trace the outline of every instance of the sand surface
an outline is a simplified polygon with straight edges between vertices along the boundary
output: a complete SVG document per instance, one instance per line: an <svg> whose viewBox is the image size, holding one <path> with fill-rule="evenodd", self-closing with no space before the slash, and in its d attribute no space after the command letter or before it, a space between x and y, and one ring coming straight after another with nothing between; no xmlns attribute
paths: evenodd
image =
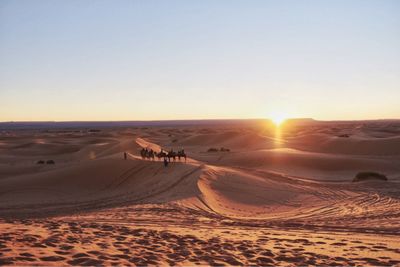
<svg viewBox="0 0 400 267"><path fill-rule="evenodd" d="M290 122L277 129L268 123L245 122L220 125L207 125L101 128L94 132L83 129L0 130L0 265L205 265L360 265L400 266L400 121L342 122ZM172 162L165 168L162 161L140 158L141 148L185 150L189 159ZM372 171L386 174L388 181L375 180L353 183L352 178L360 171ZM229 152L207 152L211 148L228 148ZM40 160L54 160L56 164L36 164ZM128 159L124 161L123 152L128 153Z"/></svg>

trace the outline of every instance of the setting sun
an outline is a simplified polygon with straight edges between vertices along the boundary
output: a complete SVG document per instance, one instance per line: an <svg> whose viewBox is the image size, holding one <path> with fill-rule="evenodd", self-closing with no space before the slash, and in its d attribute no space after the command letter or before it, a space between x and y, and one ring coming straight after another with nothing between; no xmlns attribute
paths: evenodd
<svg viewBox="0 0 400 267"><path fill-rule="evenodd" d="M284 122L286 121L287 117L285 115L281 114L274 114L271 118L272 122L277 126L279 126Z"/></svg>

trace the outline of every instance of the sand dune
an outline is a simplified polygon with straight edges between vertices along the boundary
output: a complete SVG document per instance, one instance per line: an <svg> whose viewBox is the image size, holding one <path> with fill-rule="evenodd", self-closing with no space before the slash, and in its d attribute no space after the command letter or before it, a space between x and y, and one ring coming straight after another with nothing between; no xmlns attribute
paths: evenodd
<svg viewBox="0 0 400 267"><path fill-rule="evenodd" d="M161 194L176 183L178 179L198 170L199 168L190 164L176 164L167 169L158 162L135 160L111 159L100 159L55 169L31 175L19 176L0 180L0 196L3 208L1 213L13 213L20 214L22 209L31 210L34 206L34 212L40 213L42 208L48 212L52 211L56 213L83 208L87 206L95 208L97 206L113 206L117 204L134 203L151 198L153 202L162 198ZM182 190L183 195L188 193Z"/></svg>
<svg viewBox="0 0 400 267"><path fill-rule="evenodd" d="M400 145L400 137L372 138L365 138L358 136L351 136L347 138L322 134L315 134L311 135L307 135L294 138L292 140L288 140L290 147L296 148L301 150L335 154L365 155L380 155L385 156L400 155L399 149Z"/></svg>
<svg viewBox="0 0 400 267"><path fill-rule="evenodd" d="M240 153L231 153L218 158L218 164L228 166L232 166L256 169L265 169L280 172L305 178L320 180L339 180L348 181L359 171L372 169L379 172L383 172L394 177L398 176L400 172L400 166L397 159L381 157L367 158L360 156L354 156L309 152L301 151L293 149L273 149L271 150L262 150Z"/></svg>
<svg viewBox="0 0 400 267"><path fill-rule="evenodd" d="M259 265L391 265L400 264L398 235L400 228L400 165L398 135L391 124L389 131L382 125L382 137L375 126L369 135L367 126L312 124L285 129L280 137L274 136L272 130L255 127L230 126L132 129L109 129L94 133L42 133L32 132L19 136L1 136L0 157L0 238L5 245L0 245L0 264L79 265L115 264L122 265L164 264ZM171 162L167 168L158 160L143 160L139 155L142 147L156 150L185 148L189 157L186 163L182 161ZM385 173L390 181L372 181L352 183L352 179L359 171L372 171ZM231 152L206 152L211 147L227 147ZM35 164L41 160L55 159L55 165ZM350 133L350 137L337 137L344 132ZM128 153L128 159L124 161L123 152Z"/></svg>
<svg viewBox="0 0 400 267"><path fill-rule="evenodd" d="M187 137L182 140L178 140L177 144L183 146L200 146L204 147L211 146L209 147L216 146L217 148L224 147L228 147L234 149L255 149L270 148L274 147L274 142L272 138L265 137L260 135L256 133L251 133L236 131L226 131L228 132L221 133L201 134L194 136Z"/></svg>

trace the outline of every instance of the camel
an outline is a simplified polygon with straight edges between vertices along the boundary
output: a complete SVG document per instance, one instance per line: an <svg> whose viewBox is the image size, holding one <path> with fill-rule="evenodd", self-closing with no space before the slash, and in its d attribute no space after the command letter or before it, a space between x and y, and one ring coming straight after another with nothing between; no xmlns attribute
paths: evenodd
<svg viewBox="0 0 400 267"><path fill-rule="evenodd" d="M179 161L183 158L184 158L186 163L187 157L187 156L184 150L185 149L179 150L178 151L178 152L173 151L172 148L169 152L165 152L162 148L161 151L158 153L157 153L151 149L149 150L146 148L142 148L140 153L143 160L144 159L150 159L154 160L156 156L160 161L162 157L163 158L169 159L168 160L170 163L172 158L173 161L175 161L177 156Z"/></svg>
<svg viewBox="0 0 400 267"><path fill-rule="evenodd" d="M146 147L146 149L142 148L141 153L142 160L143 159L150 159L154 160L155 156L156 153L151 149L149 151Z"/></svg>

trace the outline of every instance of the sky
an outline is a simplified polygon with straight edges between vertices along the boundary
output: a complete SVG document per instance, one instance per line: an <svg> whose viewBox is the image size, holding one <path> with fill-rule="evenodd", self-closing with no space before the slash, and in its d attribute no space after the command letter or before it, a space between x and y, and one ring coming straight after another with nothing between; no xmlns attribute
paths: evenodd
<svg viewBox="0 0 400 267"><path fill-rule="evenodd" d="M259 0L217 0L188 1L120 0L67 0L20 0L16 1L0 0L0 121L156 120L237 118L304 117L323 120L400 118L400 1L396 0Z"/></svg>

